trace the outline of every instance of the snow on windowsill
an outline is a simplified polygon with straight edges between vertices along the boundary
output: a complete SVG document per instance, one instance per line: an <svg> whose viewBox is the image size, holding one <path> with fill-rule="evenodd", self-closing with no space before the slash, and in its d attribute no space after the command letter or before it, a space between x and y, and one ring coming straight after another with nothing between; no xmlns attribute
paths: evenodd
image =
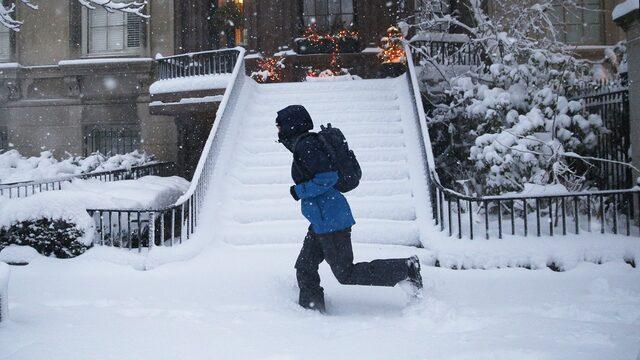
<svg viewBox="0 0 640 360"><path fill-rule="evenodd" d="M163 106L180 105L191 104L208 103L221 102L223 98L223 95L217 95L213 96L208 96L197 98L184 98L177 102L170 102L154 101L150 103L150 106Z"/></svg>
<svg viewBox="0 0 640 360"><path fill-rule="evenodd" d="M62 66L85 65L101 64L124 63L149 63L154 60L150 58L141 58L137 57L133 58L129 57L122 58L118 57L116 58L87 58L83 59L63 60L59 61L57 65Z"/></svg>
<svg viewBox="0 0 640 360"><path fill-rule="evenodd" d="M381 52L381 49L377 47L367 47L361 52L364 53L373 53L377 54Z"/></svg>
<svg viewBox="0 0 640 360"><path fill-rule="evenodd" d="M0 69L15 69L23 67L18 63L14 62L2 63L0 61Z"/></svg>
<svg viewBox="0 0 640 360"><path fill-rule="evenodd" d="M231 74L214 74L212 75L208 75L192 76L181 78L166 79L157 81L151 85L149 90L152 95L157 94L161 94L177 92L206 90L221 89L226 89L232 76Z"/></svg>
<svg viewBox="0 0 640 360"><path fill-rule="evenodd" d="M627 0L620 4L615 7L612 13L612 17L614 21L615 21L628 14L632 12L640 9L640 0Z"/></svg>

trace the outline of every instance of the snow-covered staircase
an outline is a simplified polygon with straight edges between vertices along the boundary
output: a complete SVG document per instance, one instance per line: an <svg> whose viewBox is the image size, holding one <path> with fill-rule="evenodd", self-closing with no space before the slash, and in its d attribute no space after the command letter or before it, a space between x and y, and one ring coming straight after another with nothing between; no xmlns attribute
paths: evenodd
<svg viewBox="0 0 640 360"><path fill-rule="evenodd" d="M421 235L418 218L426 214L426 185L411 105L405 78L394 79L329 82L311 82L258 85L249 80L244 83L243 94L233 118L233 127L226 136L221 158L224 170L213 183L216 212L216 233L226 242L239 245L301 242L309 224L300 213L300 204L289 196L289 187L292 183L290 170L292 155L278 142L275 121L277 111L291 104L303 104L310 112L317 130L321 124L330 123L343 131L363 167L363 180L358 188L347 195L357 222L353 232L353 241L389 244L420 245Z"/></svg>

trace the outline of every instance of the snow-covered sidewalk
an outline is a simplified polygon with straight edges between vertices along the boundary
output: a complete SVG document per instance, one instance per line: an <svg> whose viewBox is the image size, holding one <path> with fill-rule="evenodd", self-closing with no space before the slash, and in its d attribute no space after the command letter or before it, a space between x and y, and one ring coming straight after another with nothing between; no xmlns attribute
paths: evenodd
<svg viewBox="0 0 640 360"><path fill-rule="evenodd" d="M613 262L600 265L582 263L567 272L516 269L456 271L425 266L426 298L418 304L408 306L406 297L400 288L345 287L338 285L325 264L321 265L321 273L327 297L329 314L325 316L302 310L295 303L297 295L293 265L299 245L235 247L224 245L212 245L191 261L168 264L146 272L97 260L89 254L67 261L39 258L26 267L13 267L10 286L10 321L0 329L0 359L114 359L409 359L635 359L640 349L640 271L622 262ZM429 251L399 246L355 245L356 260L406 256L417 252L423 256Z"/></svg>

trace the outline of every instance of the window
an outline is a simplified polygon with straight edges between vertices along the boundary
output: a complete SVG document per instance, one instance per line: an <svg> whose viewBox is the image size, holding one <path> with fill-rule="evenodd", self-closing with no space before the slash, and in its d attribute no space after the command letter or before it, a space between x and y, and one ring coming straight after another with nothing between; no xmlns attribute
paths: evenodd
<svg viewBox="0 0 640 360"><path fill-rule="evenodd" d="M421 12L424 10L439 15L448 14L449 10L448 0L414 0L414 8L416 12Z"/></svg>
<svg viewBox="0 0 640 360"><path fill-rule="evenodd" d="M5 127L0 127L0 153L4 152L8 150L9 150L8 133L7 128Z"/></svg>
<svg viewBox="0 0 640 360"><path fill-rule="evenodd" d="M123 52L129 50L139 49L143 44L143 39L144 19L134 14L118 12L108 12L102 8L88 11L88 31L86 52L91 54L96 53Z"/></svg>
<svg viewBox="0 0 640 360"><path fill-rule="evenodd" d="M140 131L137 127L127 126L94 126L86 126L84 131L85 149L85 157L95 152L99 152L104 155L112 155L129 153L139 148L140 140Z"/></svg>
<svg viewBox="0 0 640 360"><path fill-rule="evenodd" d="M555 7L555 12L552 16L559 34L559 40L568 44L579 45L599 45L604 43L604 37L603 26L604 16L602 2L601 0L577 0L577 8L569 8L558 6Z"/></svg>
<svg viewBox="0 0 640 360"><path fill-rule="evenodd" d="M11 56L11 30L1 25L0 26L0 62L9 61Z"/></svg>
<svg viewBox="0 0 640 360"><path fill-rule="evenodd" d="M303 0L303 19L305 27L316 24L319 29L325 31L342 27L349 27L353 26L354 20L354 8L352 0Z"/></svg>

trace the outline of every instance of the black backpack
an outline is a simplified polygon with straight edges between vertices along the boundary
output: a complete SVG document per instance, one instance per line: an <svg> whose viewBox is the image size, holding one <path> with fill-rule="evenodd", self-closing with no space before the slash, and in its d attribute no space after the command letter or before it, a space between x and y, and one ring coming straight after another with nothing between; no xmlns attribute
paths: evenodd
<svg viewBox="0 0 640 360"><path fill-rule="evenodd" d="M317 133L319 138L323 144L332 162L339 174L339 178L337 183L334 188L343 193L349 192L357 187L362 177L362 171L359 163L353 151L349 149L348 143L342 131L328 123L327 126L321 125L321 131Z"/></svg>

